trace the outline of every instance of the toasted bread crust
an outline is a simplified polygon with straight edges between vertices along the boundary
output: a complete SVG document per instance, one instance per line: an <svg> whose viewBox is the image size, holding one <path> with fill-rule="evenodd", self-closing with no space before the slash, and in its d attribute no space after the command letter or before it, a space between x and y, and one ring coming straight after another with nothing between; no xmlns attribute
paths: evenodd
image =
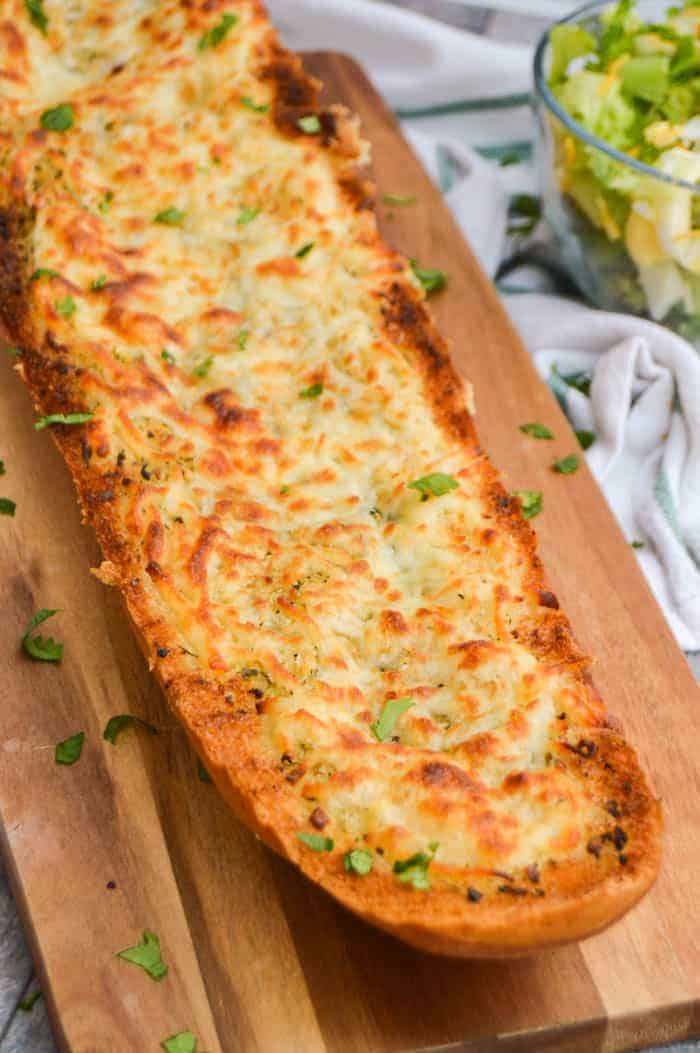
<svg viewBox="0 0 700 1053"><path fill-rule="evenodd" d="M270 31L257 55L260 82L272 86L272 114L280 137L300 139L299 118L315 113L322 129L320 139L349 211L366 214L361 234L384 261L385 276L369 293L378 303L384 339L401 353L421 379L425 409L451 445L463 454L465 487L469 485L495 537L505 537L518 553L524 608L511 637L546 669L564 669L585 719L571 719L556 740L557 762L585 791L586 800L608 817L589 839L587 850L572 857L565 853L525 872L499 874L497 867L467 868L464 874L435 862L433 888L424 892L398 880L385 866L361 877L346 871L340 851L312 853L299 840L298 794L286 771L261 750L261 726L265 714L241 682L226 685L184 649L171 613L154 585L168 570L160 563L157 525L145 538L143 524L123 524L119 498L128 476L118 461L108 467L91 450L103 437L99 424L54 428L51 432L72 474L86 521L94 528L105 557L101 578L120 590L144 652L200 757L235 814L266 842L357 915L417 947L437 953L468 957L518 956L598 932L632 906L652 884L659 865L661 816L635 755L607 717L569 625L545 579L532 530L480 448L462 383L404 260L387 250L377 235L355 122L341 109L319 110L317 84L305 75L297 58L282 49ZM20 189L4 178L0 216L0 315L23 354L18 367L41 414L81 412L88 408L80 360L62 332L29 309L32 220ZM426 782L460 781L443 760L423 767ZM228 423L231 409L216 390L207 396L221 427ZM528 772L511 772L513 793L527 783ZM481 880L479 898L464 895L475 875ZM211 20L211 5L202 5L196 17ZM392 755L401 756L407 751L398 743ZM254 4L257 19L264 19L262 8Z"/></svg>

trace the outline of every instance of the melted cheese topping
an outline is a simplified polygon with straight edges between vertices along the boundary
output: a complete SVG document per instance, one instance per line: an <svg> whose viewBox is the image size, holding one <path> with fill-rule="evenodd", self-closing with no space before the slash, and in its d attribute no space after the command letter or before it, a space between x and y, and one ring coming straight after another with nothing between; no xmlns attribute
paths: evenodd
<svg viewBox="0 0 700 1053"><path fill-rule="evenodd" d="M435 423L411 347L392 334L382 312L382 294L395 279L418 288L405 263L378 243L372 214L353 208L338 179L349 159L321 145L318 134L281 134L271 116L274 86L260 71L270 29L255 4L243 0L199 11L174 2L44 2L49 35L31 25L21 2L0 5L5 124L3 161L15 197L34 213L29 267L53 270L28 284L40 345L48 335L77 368L84 405L95 417L85 430L86 458L115 484L109 494L114 527L192 664L226 691L253 692L259 709L259 757L284 772L294 791L294 822L307 831L312 814L341 852L360 844L383 852L379 867L439 842L433 872L456 880L474 868L516 870L551 858L577 858L602 820L580 777L567 767L562 729L594 723L602 712L575 669L536 657L514 630L544 613L525 581L529 565L520 539L495 526L483 497L482 457ZM389 699L411 698L388 741L377 741L371 729ZM427 500L408 483L433 471L453 475L459 487ZM75 125L65 132L37 132L42 110L70 101ZM197 43L227 10L239 21L216 46L201 49Z"/></svg>

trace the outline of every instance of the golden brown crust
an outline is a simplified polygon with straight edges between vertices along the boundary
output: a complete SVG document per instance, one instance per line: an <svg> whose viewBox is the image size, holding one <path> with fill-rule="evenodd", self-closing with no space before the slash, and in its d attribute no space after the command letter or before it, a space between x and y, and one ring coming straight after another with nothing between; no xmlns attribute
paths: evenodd
<svg viewBox="0 0 700 1053"><path fill-rule="evenodd" d="M239 818L353 912L416 946L433 952L470 957L517 955L596 933L625 912L651 885L659 865L661 817L632 750L611 727L568 622L547 585L535 547L535 534L481 452L461 381L419 292L407 275L404 261L383 249L370 214L364 236L385 255L386 279L371 293L378 300L383 334L421 376L425 403L440 429L477 469L469 475L487 524L481 535L485 547L504 536L515 546L524 584L523 613L510 634L547 668L563 667L588 710L586 724L567 726L555 743L553 761L586 786L587 796L607 818L579 858L550 859L515 874L486 868L480 875L479 893L470 899L454 869L434 864L435 888L421 892L378 867L361 879L345 870L340 853L310 853L298 840L295 787L300 775L295 759L272 764L260 751L260 729L265 700L239 675L222 682L185 651L154 583L168 581L159 522L139 526L141 545L116 528L114 510L124 489L138 490L143 484L119 459L107 469L98 449L106 440L99 425L54 428L52 434L73 475L86 520L93 526L105 556L101 579L119 587L146 656L213 779ZM43 330L27 308L30 268L28 249L31 218L12 181L4 186L5 201L0 217L0 313L14 340L24 350L19 368L40 413L78 413L86 409L79 362L49 324ZM299 61L269 36L259 55L261 82L272 85L274 119L281 136L300 138L299 118L315 114L320 119L322 147L343 161L336 175L350 210L365 211L370 191L359 164L362 154L355 123L340 109L318 110L317 84L304 74ZM211 390L203 399L218 434L233 433L263 443L254 410L241 408L227 388ZM414 777L440 791L470 793L463 770L442 759L426 761ZM214 521L202 531L187 568L195 587L206 581L208 559L219 529ZM519 769L504 780L503 794L534 791L536 777ZM456 653L466 668L479 665L481 640L458 643ZM406 629L404 615L388 606L382 623L387 634L401 635ZM473 756L492 751L488 731L464 744ZM119 288L110 288L110 326L119 330ZM252 521L262 513L250 501L244 514ZM180 341L177 329L170 328L165 339ZM203 4L203 17L209 18L215 6ZM360 747L348 738L347 749Z"/></svg>

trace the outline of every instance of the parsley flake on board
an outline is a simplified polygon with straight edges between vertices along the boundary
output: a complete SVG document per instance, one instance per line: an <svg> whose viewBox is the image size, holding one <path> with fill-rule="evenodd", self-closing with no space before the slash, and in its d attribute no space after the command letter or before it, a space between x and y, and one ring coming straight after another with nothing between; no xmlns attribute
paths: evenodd
<svg viewBox="0 0 700 1053"><path fill-rule="evenodd" d="M197 758L197 772L199 780L204 783L212 784L213 780L209 773L199 758Z"/></svg>
<svg viewBox="0 0 700 1053"><path fill-rule="evenodd" d="M81 413L77 412L65 414L60 413L50 414L40 418L34 424L35 430L39 431L53 424L72 425L76 425L86 423L93 419L94 414L91 412Z"/></svg>
<svg viewBox="0 0 700 1053"><path fill-rule="evenodd" d="M525 434L537 439L554 439L554 434L547 426L537 422L529 422L519 426L519 430Z"/></svg>
<svg viewBox="0 0 700 1053"><path fill-rule="evenodd" d="M215 47L222 42L238 21L238 16L230 13L224 13L218 23L202 35L198 43L198 50L203 50Z"/></svg>
<svg viewBox="0 0 700 1053"><path fill-rule="evenodd" d="M312 241L305 244L295 253L295 258L302 259L308 255L312 250L314 248L315 242Z"/></svg>
<svg viewBox="0 0 700 1053"><path fill-rule="evenodd" d="M312 850L316 852L329 852L333 850L334 846L334 842L332 838L320 834L303 832L298 832L296 837Z"/></svg>
<svg viewBox="0 0 700 1053"><path fill-rule="evenodd" d="M43 9L44 0L25 0L25 8L33 25L39 29L45 36L48 28L48 18Z"/></svg>
<svg viewBox="0 0 700 1053"><path fill-rule="evenodd" d="M438 268L424 268L419 265L415 259L410 259L410 264L411 270L422 286L427 296L439 291L446 287L447 283L447 274Z"/></svg>
<svg viewBox="0 0 700 1053"><path fill-rule="evenodd" d="M157 981L161 980L168 972L168 967L163 961L161 956L159 940L155 933L146 930L143 934L141 943L118 952L116 956L141 968L153 979Z"/></svg>
<svg viewBox="0 0 700 1053"><path fill-rule="evenodd" d="M354 873L360 876L366 876L373 869L373 857L371 851L362 848L349 850L343 857L343 861L344 867L347 872Z"/></svg>
<svg viewBox="0 0 700 1053"><path fill-rule="evenodd" d="M42 996L41 990L36 990L24 998L18 1003L18 1008L22 1011L27 1013L31 1011L36 1003Z"/></svg>
<svg viewBox="0 0 700 1053"><path fill-rule="evenodd" d="M560 474L571 474L579 468L581 462L577 454L571 454L553 462L552 466L552 470Z"/></svg>
<svg viewBox="0 0 700 1053"><path fill-rule="evenodd" d="M453 476L444 473L436 472L419 478L408 483L407 486L421 493L422 500L427 500L430 496L439 497L459 487L459 483Z"/></svg>
<svg viewBox="0 0 700 1053"><path fill-rule="evenodd" d="M633 540L630 544L633 549L641 549L645 547L645 543L641 541L637 540Z"/></svg>
<svg viewBox="0 0 700 1053"><path fill-rule="evenodd" d="M72 108L69 104L64 103L43 112L40 117L40 124L43 129L58 132L65 132L74 126L74 112Z"/></svg>
<svg viewBox="0 0 700 1053"><path fill-rule="evenodd" d="M416 203L417 199L415 196L405 195L407 196L391 193L384 193L382 197L383 202L394 207L407 207Z"/></svg>
<svg viewBox="0 0 700 1053"><path fill-rule="evenodd" d="M157 735L158 731L153 725L142 719L132 714L121 714L110 717L103 732L103 739L110 742L115 746L118 736L128 727L140 727L147 731L152 735Z"/></svg>
<svg viewBox="0 0 700 1053"><path fill-rule="evenodd" d="M59 315L65 318L69 318L76 312L76 303L72 296L68 295L67 296L58 301L56 301L54 305Z"/></svg>
<svg viewBox="0 0 700 1053"><path fill-rule="evenodd" d="M387 700L377 720L370 725L370 729L375 738L381 742L391 738L397 721L401 715L414 705L413 700L409 697Z"/></svg>
<svg viewBox="0 0 700 1053"><path fill-rule="evenodd" d="M52 662L60 662L63 652L63 644L55 641L50 637L45 638L38 634L34 636L31 635L34 629L46 620L59 613L61 609L40 609L32 617L26 629L21 641L24 651L33 659Z"/></svg>
<svg viewBox="0 0 700 1053"><path fill-rule="evenodd" d="M6 474L6 472L5 465L3 460L0 460L0 476L2 476Z"/></svg>
<svg viewBox="0 0 700 1053"><path fill-rule="evenodd" d="M309 399L314 399L320 396L324 390L324 386L321 382L317 382L304 389L300 390L298 394L300 398Z"/></svg>
<svg viewBox="0 0 700 1053"><path fill-rule="evenodd" d="M321 126L320 121L317 115L313 114L300 117L297 121L297 125L301 131L308 135L317 134L321 131Z"/></svg>
<svg viewBox="0 0 700 1053"><path fill-rule="evenodd" d="M266 113L270 107L266 104L258 104L249 96L242 96L241 101L242 105L254 112L259 113Z"/></svg>
<svg viewBox="0 0 700 1053"><path fill-rule="evenodd" d="M261 210L259 207L243 206L242 207L236 221L237 225L242 226L248 225L254 219L255 219Z"/></svg>
<svg viewBox="0 0 700 1053"><path fill-rule="evenodd" d="M16 506L16 502L8 498L0 497L0 515L6 515L12 517L15 515Z"/></svg>
<svg viewBox="0 0 700 1053"><path fill-rule="evenodd" d="M58 743L55 748L55 760L56 764L71 765L77 762L81 755L86 733L81 731Z"/></svg>
<svg viewBox="0 0 700 1053"><path fill-rule="evenodd" d="M590 448L594 443L596 438L595 433L587 430L576 430L575 434L580 446L584 451Z"/></svg>
<svg viewBox="0 0 700 1053"><path fill-rule="evenodd" d="M519 498L523 515L527 520L533 518L542 512L543 508L543 496L541 491L527 490L519 490L514 492L514 496Z"/></svg>
<svg viewBox="0 0 700 1053"><path fill-rule="evenodd" d="M185 212L173 206L171 206L155 214L154 223L174 226L181 225L185 217Z"/></svg>
<svg viewBox="0 0 700 1053"><path fill-rule="evenodd" d="M438 846L435 842L430 846L430 853L418 852L405 860L398 860L394 862L393 871L401 882L410 883L414 889L421 891L430 889L430 881L428 875L428 869L433 859Z"/></svg>
<svg viewBox="0 0 700 1053"><path fill-rule="evenodd" d="M191 1031L187 1030L173 1035L163 1040L160 1044L165 1053L197 1053L197 1040L195 1035Z"/></svg>

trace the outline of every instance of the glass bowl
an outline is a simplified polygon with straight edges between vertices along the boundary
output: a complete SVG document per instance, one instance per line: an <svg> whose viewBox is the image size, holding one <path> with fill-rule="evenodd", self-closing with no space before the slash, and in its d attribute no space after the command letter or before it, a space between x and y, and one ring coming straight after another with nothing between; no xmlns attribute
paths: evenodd
<svg viewBox="0 0 700 1053"><path fill-rule="evenodd" d="M536 134L535 154L544 215L551 230L562 262L581 292L596 305L604 309L637 314L664 323L700 347L700 185L677 178L621 152L589 132L563 109L548 85L551 25L538 43L534 63ZM582 24L593 36L600 32L600 14L612 5L592 2L555 24ZM607 181L625 189L621 192L595 193L595 184L575 176L582 171L604 172ZM636 7L643 21L662 21L669 4L643 0Z"/></svg>

